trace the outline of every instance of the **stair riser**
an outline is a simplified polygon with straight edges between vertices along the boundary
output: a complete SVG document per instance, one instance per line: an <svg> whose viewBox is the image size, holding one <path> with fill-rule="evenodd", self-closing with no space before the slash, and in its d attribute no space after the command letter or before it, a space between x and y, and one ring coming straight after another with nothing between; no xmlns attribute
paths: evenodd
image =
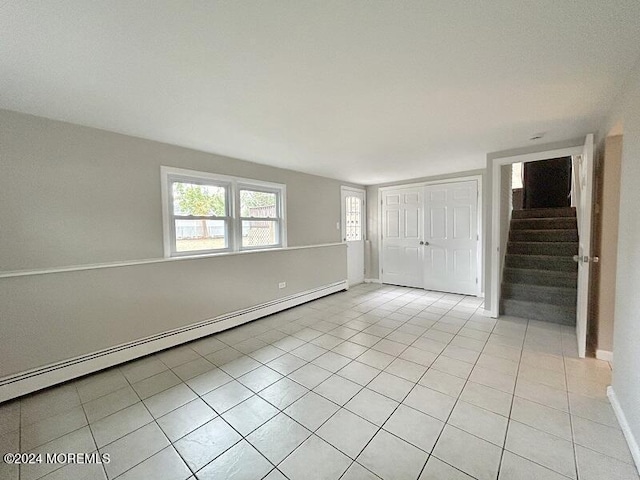
<svg viewBox="0 0 640 480"><path fill-rule="evenodd" d="M510 230L509 240L513 242L578 242L578 235L576 230L561 230L555 231L547 230L543 231L529 230Z"/></svg>
<svg viewBox="0 0 640 480"><path fill-rule="evenodd" d="M523 230L558 229L576 229L576 220L573 218L542 218L538 219L511 219L511 230Z"/></svg>
<svg viewBox="0 0 640 480"><path fill-rule="evenodd" d="M506 299L501 302L501 313L507 315L566 325L575 326L576 322L576 315L575 308L565 307L554 305L536 304L534 309L529 302L521 302L517 300Z"/></svg>
<svg viewBox="0 0 640 480"><path fill-rule="evenodd" d="M534 302L538 302L546 304L566 306L575 306L577 302L577 290L571 289L568 293L566 289L555 290L547 288L542 288L529 285L523 286L524 285L503 284L502 289L502 295L504 299L510 299Z"/></svg>
<svg viewBox="0 0 640 480"><path fill-rule="evenodd" d="M507 249L507 254L536 255L569 256L577 255L578 251L578 243L568 242L515 242L517 243L509 242Z"/></svg>
<svg viewBox="0 0 640 480"><path fill-rule="evenodd" d="M569 277L565 276L546 274L542 274L534 270L522 269L505 269L503 277L504 281L509 283L546 286L571 287L575 287L577 283L577 277L573 276Z"/></svg>
<svg viewBox="0 0 640 480"><path fill-rule="evenodd" d="M505 263L506 267L513 268L517 268L555 271L572 272L577 270L577 264L569 257L560 257L542 258L531 256L518 256L507 254L506 256Z"/></svg>
<svg viewBox="0 0 640 480"><path fill-rule="evenodd" d="M570 217L575 217L575 208L554 208L552 209L537 209L515 210L512 211L512 218L521 219L525 218L529 218Z"/></svg>

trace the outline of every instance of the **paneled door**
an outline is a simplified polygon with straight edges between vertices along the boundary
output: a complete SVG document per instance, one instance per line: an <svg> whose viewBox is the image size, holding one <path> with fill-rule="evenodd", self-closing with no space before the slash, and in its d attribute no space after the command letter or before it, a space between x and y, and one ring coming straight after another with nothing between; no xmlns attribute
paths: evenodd
<svg viewBox="0 0 640 480"><path fill-rule="evenodd" d="M355 285L363 282L364 278L365 234L364 230L365 220L365 191L348 187L341 187L342 207L342 232L343 240L347 245L347 273L349 285Z"/></svg>
<svg viewBox="0 0 640 480"><path fill-rule="evenodd" d="M579 356L583 359L586 354L587 332L587 326L589 303L590 267L595 258L591 256L592 217L594 170L594 141L593 134L589 134L586 138L582 155L574 163L573 175L575 176L574 187L577 198L577 214L579 245L579 254L573 258L578 262L577 299L576 330Z"/></svg>
<svg viewBox="0 0 640 480"><path fill-rule="evenodd" d="M381 190L382 204L382 264L381 279L383 283L406 286L417 287L423 287L423 262L421 241L423 233L423 187L403 188L385 190Z"/></svg>
<svg viewBox="0 0 640 480"><path fill-rule="evenodd" d="M424 228L423 243L424 273L423 288L428 289L461 294L476 295L478 291L477 265L478 261L478 220L477 216L478 194L478 181L468 181L424 186Z"/></svg>

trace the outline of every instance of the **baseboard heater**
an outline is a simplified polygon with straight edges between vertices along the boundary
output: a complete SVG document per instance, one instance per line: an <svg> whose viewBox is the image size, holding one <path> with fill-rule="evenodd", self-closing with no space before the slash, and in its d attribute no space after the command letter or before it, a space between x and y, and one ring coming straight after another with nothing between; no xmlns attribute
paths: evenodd
<svg viewBox="0 0 640 480"><path fill-rule="evenodd" d="M153 353L194 340L279 312L348 288L347 280L343 280L254 306L228 313L206 320L123 344L5 377L0 380L0 403L8 400L110 367Z"/></svg>

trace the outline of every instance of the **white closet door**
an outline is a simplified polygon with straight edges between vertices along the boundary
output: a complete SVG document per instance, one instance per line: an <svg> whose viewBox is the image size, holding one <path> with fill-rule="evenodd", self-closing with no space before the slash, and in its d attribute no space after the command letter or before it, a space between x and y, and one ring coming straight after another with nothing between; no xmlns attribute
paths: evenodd
<svg viewBox="0 0 640 480"><path fill-rule="evenodd" d="M425 289L464 294L477 295L478 233L477 214L478 192L476 180L463 182L425 186L424 193L424 275L423 285Z"/></svg>
<svg viewBox="0 0 640 480"><path fill-rule="evenodd" d="M416 287L423 287L423 263L421 242L423 233L423 187L403 188L382 191L382 282L397 285Z"/></svg>

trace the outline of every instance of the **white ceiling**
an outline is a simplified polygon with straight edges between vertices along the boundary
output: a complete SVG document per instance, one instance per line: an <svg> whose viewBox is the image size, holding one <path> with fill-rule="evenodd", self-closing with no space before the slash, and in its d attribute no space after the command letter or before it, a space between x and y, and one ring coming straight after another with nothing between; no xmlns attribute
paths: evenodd
<svg viewBox="0 0 640 480"><path fill-rule="evenodd" d="M546 131L543 142L574 138L596 129L640 53L640 2L636 0L485 0L393 0L285 1L69 0L43 1L6 0L0 3L0 107L364 184L377 183L484 167L487 152L530 145L529 136Z"/></svg>

